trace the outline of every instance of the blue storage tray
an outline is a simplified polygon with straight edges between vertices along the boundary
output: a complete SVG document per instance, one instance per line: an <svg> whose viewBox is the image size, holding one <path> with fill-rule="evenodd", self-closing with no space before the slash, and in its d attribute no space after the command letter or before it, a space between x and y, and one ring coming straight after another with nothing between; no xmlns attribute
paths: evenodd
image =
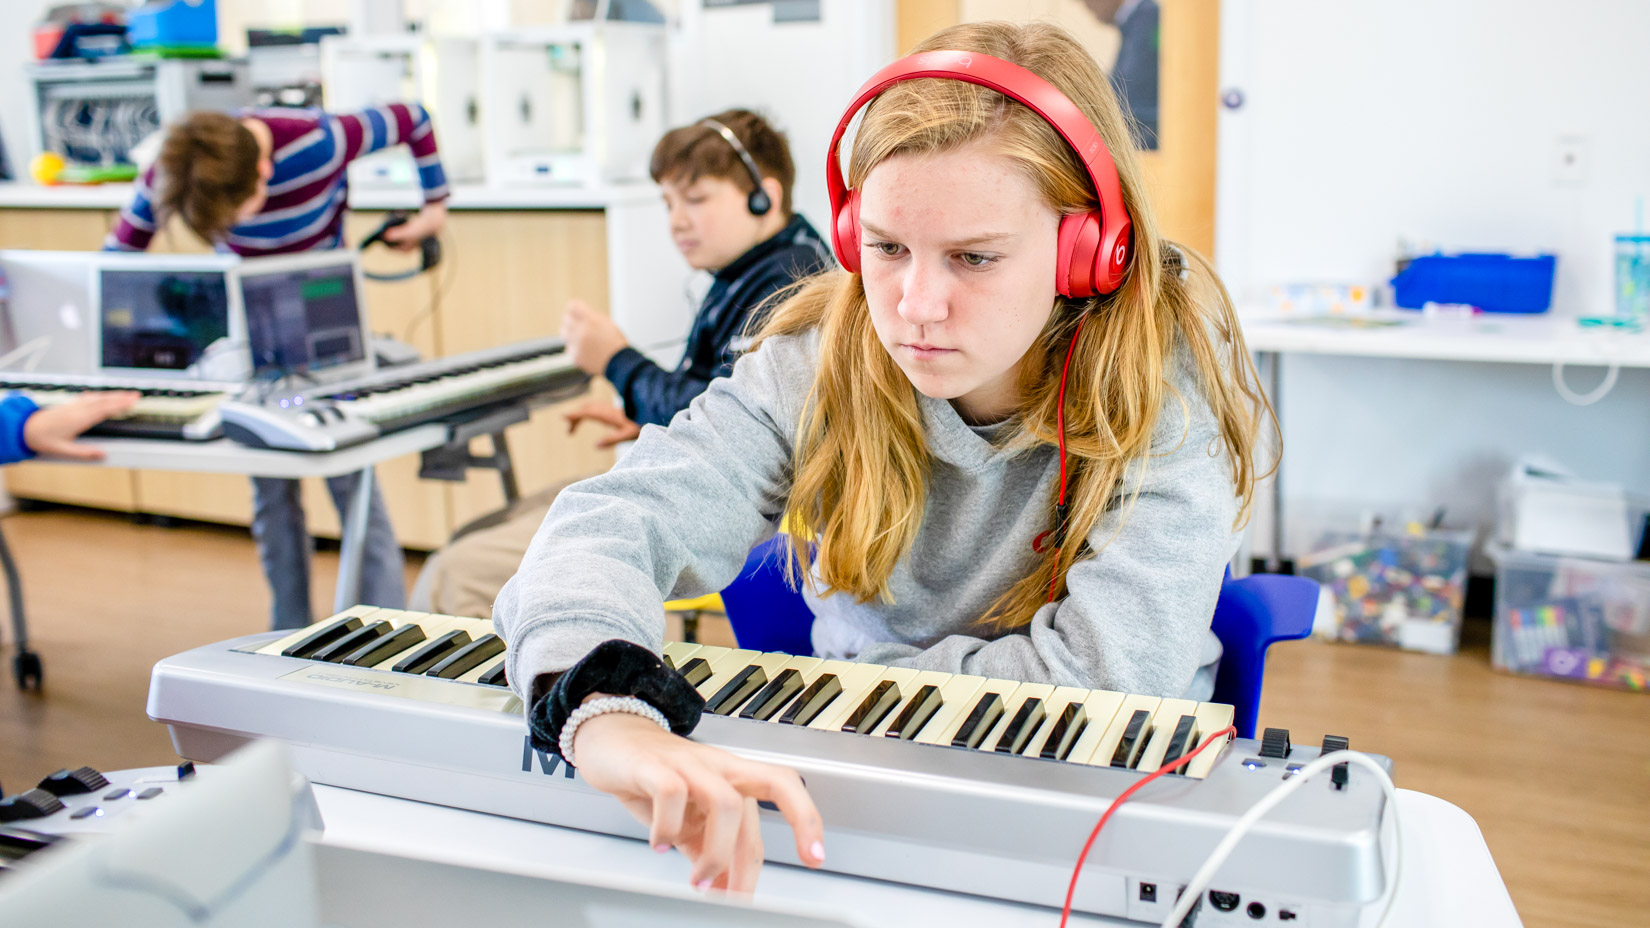
<svg viewBox="0 0 1650 928"><path fill-rule="evenodd" d="M1401 308L1420 309L1427 302L1469 304L1488 312L1517 313L1541 313L1549 309L1557 256L1514 257L1504 254L1435 254L1414 258L1405 269L1392 279L1396 304Z"/></svg>

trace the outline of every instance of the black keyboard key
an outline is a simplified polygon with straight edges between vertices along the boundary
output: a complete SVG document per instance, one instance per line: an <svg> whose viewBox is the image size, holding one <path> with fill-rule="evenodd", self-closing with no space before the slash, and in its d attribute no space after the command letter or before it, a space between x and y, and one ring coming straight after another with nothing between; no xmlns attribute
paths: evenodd
<svg viewBox="0 0 1650 928"><path fill-rule="evenodd" d="M976 748L1005 712L1002 696L996 693L988 693L979 699L952 740L952 746Z"/></svg>
<svg viewBox="0 0 1650 928"><path fill-rule="evenodd" d="M868 734L900 703L900 694L897 684L891 680L883 680L877 684L848 718L841 730L850 733Z"/></svg>
<svg viewBox="0 0 1650 928"><path fill-rule="evenodd" d="M478 682L485 686L507 687L508 683L506 672L506 662L501 661L478 678Z"/></svg>
<svg viewBox="0 0 1650 928"><path fill-rule="evenodd" d="M1046 716L1043 700L1031 697L1025 701L1006 727L995 748L995 752L1018 754L1022 752L1032 736L1039 730Z"/></svg>
<svg viewBox="0 0 1650 928"><path fill-rule="evenodd" d="M443 660L427 671L425 675L448 679L455 679L504 652L506 644L496 634L488 633Z"/></svg>
<svg viewBox="0 0 1650 928"><path fill-rule="evenodd" d="M1066 760L1077 739L1081 736L1088 722L1084 705L1079 702L1070 702L1056 720L1049 735L1038 755L1045 759Z"/></svg>
<svg viewBox="0 0 1650 928"><path fill-rule="evenodd" d="M836 674L824 674L815 680L783 714L779 720L781 724L809 725L841 692L841 682Z"/></svg>
<svg viewBox="0 0 1650 928"><path fill-rule="evenodd" d="M943 704L938 685L924 685L906 705L899 715L886 731L887 737L911 740L916 736Z"/></svg>
<svg viewBox="0 0 1650 928"><path fill-rule="evenodd" d="M711 665L703 658L692 658L677 672L691 685L696 687L702 684L713 675Z"/></svg>
<svg viewBox="0 0 1650 928"><path fill-rule="evenodd" d="M382 636L360 647L343 659L342 664L353 666L371 666L380 663L425 640L426 636L424 631L417 623L408 623L388 634Z"/></svg>
<svg viewBox="0 0 1650 928"><path fill-rule="evenodd" d="M1132 768L1136 765L1141 751L1146 744L1148 732L1147 727L1151 714L1148 710L1136 710L1131 717L1115 750L1109 766Z"/></svg>
<svg viewBox="0 0 1650 928"><path fill-rule="evenodd" d="M320 649L335 642L345 635L362 627L362 620L358 617L347 617L326 625L304 638L282 650L282 656L308 659Z"/></svg>
<svg viewBox="0 0 1650 928"><path fill-rule="evenodd" d="M1162 766L1167 766L1177 760L1191 748L1195 746L1195 741L1198 736L1195 715L1182 715L1177 722L1164 756ZM1183 773L1184 766L1175 772Z"/></svg>
<svg viewBox="0 0 1650 928"><path fill-rule="evenodd" d="M443 634L405 658L393 665L392 670L398 673L423 674L436 664L469 643L471 639L469 633L463 630L454 630Z"/></svg>
<svg viewBox="0 0 1650 928"><path fill-rule="evenodd" d="M1321 744L1320 756L1339 751L1349 750L1349 739L1343 736L1325 735ZM1331 781L1333 788L1337 790L1344 789L1349 780L1349 764L1344 762L1334 765L1331 771Z"/></svg>
<svg viewBox="0 0 1650 928"><path fill-rule="evenodd" d="M346 635L315 653L312 659L320 661L338 663L364 645L374 641L393 630L393 624L384 620L378 620L367 624Z"/></svg>
<svg viewBox="0 0 1650 928"><path fill-rule="evenodd" d="M767 683L766 672L759 665L749 665L738 673L706 702L704 712L709 714L730 715L742 704Z"/></svg>
<svg viewBox="0 0 1650 928"><path fill-rule="evenodd" d="M803 688L803 679L801 673L794 669L786 669L754 696L740 713L740 717L765 721L769 720L794 698Z"/></svg>

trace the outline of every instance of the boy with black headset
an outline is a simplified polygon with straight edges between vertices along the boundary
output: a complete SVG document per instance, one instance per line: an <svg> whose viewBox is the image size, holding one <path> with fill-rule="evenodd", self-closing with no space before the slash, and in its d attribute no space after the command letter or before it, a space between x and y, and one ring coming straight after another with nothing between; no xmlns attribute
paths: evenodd
<svg viewBox="0 0 1650 928"><path fill-rule="evenodd" d="M712 272L713 284L697 310L680 365L672 370L657 365L632 346L608 316L575 299L565 309L562 331L571 359L588 373L607 377L623 402L622 409L603 399L591 399L566 414L570 431L587 419L609 427L597 446L605 448L639 436L642 425L666 425L715 379L730 372L754 313L786 286L831 266L830 250L805 218L792 211L791 193L795 172L785 137L754 112L736 108L664 134L653 153L649 172L660 186L669 213L670 235L692 268ZM529 542L560 485L525 499L487 527L465 532L427 562L409 601L414 610L488 618L497 592L517 568Z"/></svg>

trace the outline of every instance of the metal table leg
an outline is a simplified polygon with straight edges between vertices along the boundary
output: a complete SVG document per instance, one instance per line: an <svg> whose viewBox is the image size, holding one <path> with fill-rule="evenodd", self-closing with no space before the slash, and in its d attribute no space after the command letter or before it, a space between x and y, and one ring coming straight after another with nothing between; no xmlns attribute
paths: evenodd
<svg viewBox="0 0 1650 928"><path fill-rule="evenodd" d="M0 531L0 566L4 572L7 582L12 623L17 652L13 660L14 677L20 689L40 689L43 681L43 667L39 656L29 649L26 616L19 572L3 531Z"/></svg>
<svg viewBox="0 0 1650 928"><path fill-rule="evenodd" d="M349 504L348 512L342 530L339 571L335 595L335 612L342 611L360 602L363 577L363 567L369 522L370 506L374 482L374 469L370 466L362 470Z"/></svg>

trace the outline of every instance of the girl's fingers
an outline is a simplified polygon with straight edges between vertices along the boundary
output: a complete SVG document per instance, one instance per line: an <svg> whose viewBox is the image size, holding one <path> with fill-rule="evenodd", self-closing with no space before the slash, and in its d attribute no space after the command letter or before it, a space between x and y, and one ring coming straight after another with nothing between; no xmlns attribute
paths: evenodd
<svg viewBox="0 0 1650 928"><path fill-rule="evenodd" d="M744 801L744 808L733 858L728 874L727 889L731 892L749 895L754 892L764 857L764 851L760 828L759 808L756 799L747 797Z"/></svg>
<svg viewBox="0 0 1650 928"><path fill-rule="evenodd" d="M637 786L650 797L651 805L649 842L657 850L670 848L681 841L689 791L686 781L677 773L660 764L650 763L637 771Z"/></svg>
<svg viewBox="0 0 1650 928"><path fill-rule="evenodd" d="M744 809L744 797L715 772L698 766L685 766L680 770L688 785L692 799L704 816L703 831L699 856L694 863L690 880L696 887L707 888L711 882L728 871L732 863Z"/></svg>
<svg viewBox="0 0 1650 928"><path fill-rule="evenodd" d="M723 776L744 796L773 803L789 823L795 837L798 857L809 867L818 868L824 861L823 822L799 775L787 768L743 760L730 755Z"/></svg>

